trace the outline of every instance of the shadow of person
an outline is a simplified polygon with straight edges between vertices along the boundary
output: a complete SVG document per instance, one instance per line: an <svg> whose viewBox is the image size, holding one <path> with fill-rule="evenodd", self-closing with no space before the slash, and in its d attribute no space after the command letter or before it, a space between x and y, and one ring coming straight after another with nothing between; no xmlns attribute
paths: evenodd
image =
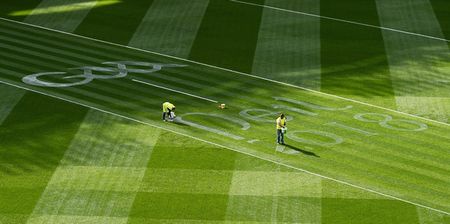
<svg viewBox="0 0 450 224"><path fill-rule="evenodd" d="M320 156L319 156L313 152L307 151L291 145L287 144L283 145L286 146L286 147L299 152L308 156L312 156L320 158Z"/></svg>

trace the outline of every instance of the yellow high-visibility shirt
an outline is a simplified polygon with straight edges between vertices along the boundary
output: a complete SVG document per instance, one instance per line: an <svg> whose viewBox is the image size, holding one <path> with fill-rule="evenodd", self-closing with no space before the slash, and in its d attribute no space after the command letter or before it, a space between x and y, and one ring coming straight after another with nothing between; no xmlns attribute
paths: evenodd
<svg viewBox="0 0 450 224"><path fill-rule="evenodd" d="M173 109L175 106L169 102L165 102L164 104L163 102L163 112L168 112L169 108L171 110L173 110Z"/></svg>
<svg viewBox="0 0 450 224"><path fill-rule="evenodd" d="M276 120L276 127L278 130L285 126L286 124L286 117L284 118L278 117Z"/></svg>

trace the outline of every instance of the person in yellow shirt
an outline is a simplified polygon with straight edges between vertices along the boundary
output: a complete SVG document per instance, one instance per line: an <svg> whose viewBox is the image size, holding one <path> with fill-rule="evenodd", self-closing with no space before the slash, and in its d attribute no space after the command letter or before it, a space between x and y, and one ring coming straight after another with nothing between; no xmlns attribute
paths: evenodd
<svg viewBox="0 0 450 224"><path fill-rule="evenodd" d="M164 102L162 106L163 106L163 115L162 117L163 121L166 121L166 114L168 117L170 122L173 119L172 114L172 112L176 109L175 105L169 102Z"/></svg>
<svg viewBox="0 0 450 224"><path fill-rule="evenodd" d="M282 112L279 117L276 120L277 138L277 143L280 144L284 145L284 134L283 130L286 126L286 118L284 114Z"/></svg>

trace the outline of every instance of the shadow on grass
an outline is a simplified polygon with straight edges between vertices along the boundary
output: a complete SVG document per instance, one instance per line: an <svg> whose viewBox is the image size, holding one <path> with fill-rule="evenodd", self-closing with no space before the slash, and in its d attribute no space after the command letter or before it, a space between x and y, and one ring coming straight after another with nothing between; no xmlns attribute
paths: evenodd
<svg viewBox="0 0 450 224"><path fill-rule="evenodd" d="M283 145L290 149L297 151L303 154L309 156L311 156L319 158L321 157L313 152L307 151L291 145L287 144Z"/></svg>

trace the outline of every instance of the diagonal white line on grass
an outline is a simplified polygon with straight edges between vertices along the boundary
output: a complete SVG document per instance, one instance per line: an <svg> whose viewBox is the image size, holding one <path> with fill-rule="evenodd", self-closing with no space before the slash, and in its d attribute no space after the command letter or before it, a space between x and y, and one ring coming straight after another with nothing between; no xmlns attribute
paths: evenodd
<svg viewBox="0 0 450 224"><path fill-rule="evenodd" d="M65 101L71 103L95 110L108 114L149 126L190 138L222 148L226 149L256 158L276 164L299 171L300 171L316 176L350 186L356 188L370 192L392 199L400 201L417 206L435 211L443 214L450 215L450 212L434 208L418 203L404 199L391 195L374 190L337 179L323 175L290 165L278 161L270 158L266 158L233 148L203 139L163 127L144 121L117 113L113 112L86 104L69 99L47 93L37 90L14 84L1 80L0 79L0 83L12 86L29 91Z"/></svg>
<svg viewBox="0 0 450 224"><path fill-rule="evenodd" d="M333 17L323 16L316 14L309 13L280 8L271 6L241 1L235 0L229 0L229 1L241 4L249 5L266 8L291 13L307 16L330 20L335 21L346 23L363 26L373 28L389 31L410 35L426 38L440 41L449 42L450 42L450 40L448 40L444 38L436 37L428 35L417 33L402 30L386 27L379 26L353 21L336 18Z"/></svg>
<svg viewBox="0 0 450 224"><path fill-rule="evenodd" d="M258 79L282 85L315 93L326 96L344 100L367 106L384 110L404 115L439 124L446 126L450 126L450 124L407 113L371 104L356 100L322 92L315 90L291 84L262 77L241 72L230 69L220 67L208 64L186 59L169 55L151 51L128 46L106 41L75 34L52 29L44 27L26 23L21 22L0 17L0 20L2 20L10 22L33 27L54 32L60 33L79 38L94 41L100 43L107 44L113 46L135 50L137 51L149 53L166 57L199 65L233 73Z"/></svg>
<svg viewBox="0 0 450 224"><path fill-rule="evenodd" d="M188 93L173 89L161 86L147 82L141 81L142 80L132 79L132 81L140 83L151 86L158 88L163 89L174 92L185 95L200 99L215 103L218 103L218 101L210 99L203 97Z"/></svg>

